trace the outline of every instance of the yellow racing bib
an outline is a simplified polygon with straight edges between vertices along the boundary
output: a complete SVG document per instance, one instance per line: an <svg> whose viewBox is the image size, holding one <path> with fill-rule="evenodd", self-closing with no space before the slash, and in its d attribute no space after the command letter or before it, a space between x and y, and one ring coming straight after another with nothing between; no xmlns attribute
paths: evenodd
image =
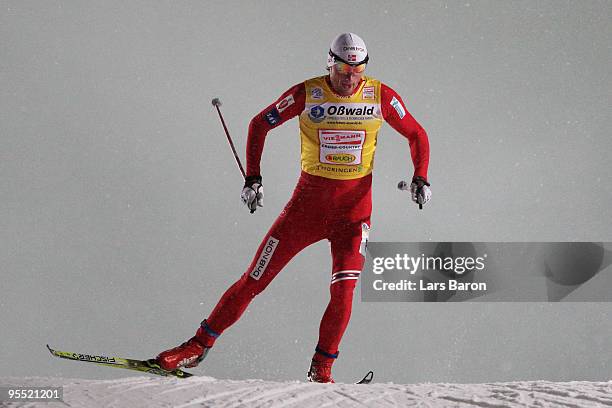
<svg viewBox="0 0 612 408"><path fill-rule="evenodd" d="M307 173L333 179L353 179L363 177L372 172L377 135L383 121L381 109L381 91L380 81L365 76L353 96L345 97L335 94L326 81L326 75L305 81L306 100L304 109L299 118L301 143L301 169Z"/></svg>

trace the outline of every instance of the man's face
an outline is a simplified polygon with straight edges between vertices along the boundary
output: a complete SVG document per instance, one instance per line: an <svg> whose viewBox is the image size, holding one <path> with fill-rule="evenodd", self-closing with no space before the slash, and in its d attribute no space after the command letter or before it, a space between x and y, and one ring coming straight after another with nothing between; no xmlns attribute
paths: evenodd
<svg viewBox="0 0 612 408"><path fill-rule="evenodd" d="M340 63L332 66L330 70L330 80L333 90L338 94L342 96L348 96L352 95L362 79L364 73L365 65L354 67Z"/></svg>

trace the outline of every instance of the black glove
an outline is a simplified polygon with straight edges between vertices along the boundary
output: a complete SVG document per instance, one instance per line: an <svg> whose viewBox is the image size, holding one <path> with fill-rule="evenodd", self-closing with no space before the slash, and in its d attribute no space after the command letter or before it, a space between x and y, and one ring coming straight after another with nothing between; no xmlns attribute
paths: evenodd
<svg viewBox="0 0 612 408"><path fill-rule="evenodd" d="M241 194L241 198L244 204L246 204L249 209L251 213L254 213L257 207L263 207L263 197L264 197L262 181L262 177L258 175L254 176L247 176L245 179L245 183Z"/></svg>
<svg viewBox="0 0 612 408"><path fill-rule="evenodd" d="M430 200L431 196L431 191L429 188L430 184L428 183L426 179L420 176L415 176L412 180L410 187L411 192L413 201L421 206Z"/></svg>

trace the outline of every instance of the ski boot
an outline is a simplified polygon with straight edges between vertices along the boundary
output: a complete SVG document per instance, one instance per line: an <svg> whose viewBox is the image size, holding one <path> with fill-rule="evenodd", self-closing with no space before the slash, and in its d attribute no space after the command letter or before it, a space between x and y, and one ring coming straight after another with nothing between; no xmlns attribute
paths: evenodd
<svg viewBox="0 0 612 408"><path fill-rule="evenodd" d="M310 382L325 383L335 383L335 382L331 375L331 370L333 361L329 362L321 362L313 360L312 359L310 368L307 374L308 379Z"/></svg>
<svg viewBox="0 0 612 408"><path fill-rule="evenodd" d="M160 353L155 359L162 369L168 371L172 371L178 368L189 368L196 367L206 356L218 334L211 330L208 326L205 319L202 323L195 336L178 346Z"/></svg>
<svg viewBox="0 0 612 408"><path fill-rule="evenodd" d="M162 369L168 371L172 371L182 367L189 368L196 367L205 357L210 349L209 347L204 347L195 336L194 337L174 348L161 352L155 359Z"/></svg>

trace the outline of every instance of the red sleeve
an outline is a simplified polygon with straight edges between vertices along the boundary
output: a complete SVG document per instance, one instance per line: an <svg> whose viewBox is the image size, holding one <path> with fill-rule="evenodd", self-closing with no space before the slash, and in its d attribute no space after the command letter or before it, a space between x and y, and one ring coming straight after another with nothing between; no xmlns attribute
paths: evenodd
<svg viewBox="0 0 612 408"><path fill-rule="evenodd" d="M304 82L294 86L285 92L273 103L265 108L252 119L249 125L246 152L246 176L260 175L260 162L267 133L272 129L282 124L288 120L300 114L305 109L305 87Z"/></svg>
<svg viewBox="0 0 612 408"><path fill-rule="evenodd" d="M429 159L429 144L428 137L425 131L408 111L405 106L400 96L392 89L384 84L381 84L381 105L383 117L391 126L395 130L408 139L414 168L414 176L420 176L427 180L427 174Z"/></svg>

